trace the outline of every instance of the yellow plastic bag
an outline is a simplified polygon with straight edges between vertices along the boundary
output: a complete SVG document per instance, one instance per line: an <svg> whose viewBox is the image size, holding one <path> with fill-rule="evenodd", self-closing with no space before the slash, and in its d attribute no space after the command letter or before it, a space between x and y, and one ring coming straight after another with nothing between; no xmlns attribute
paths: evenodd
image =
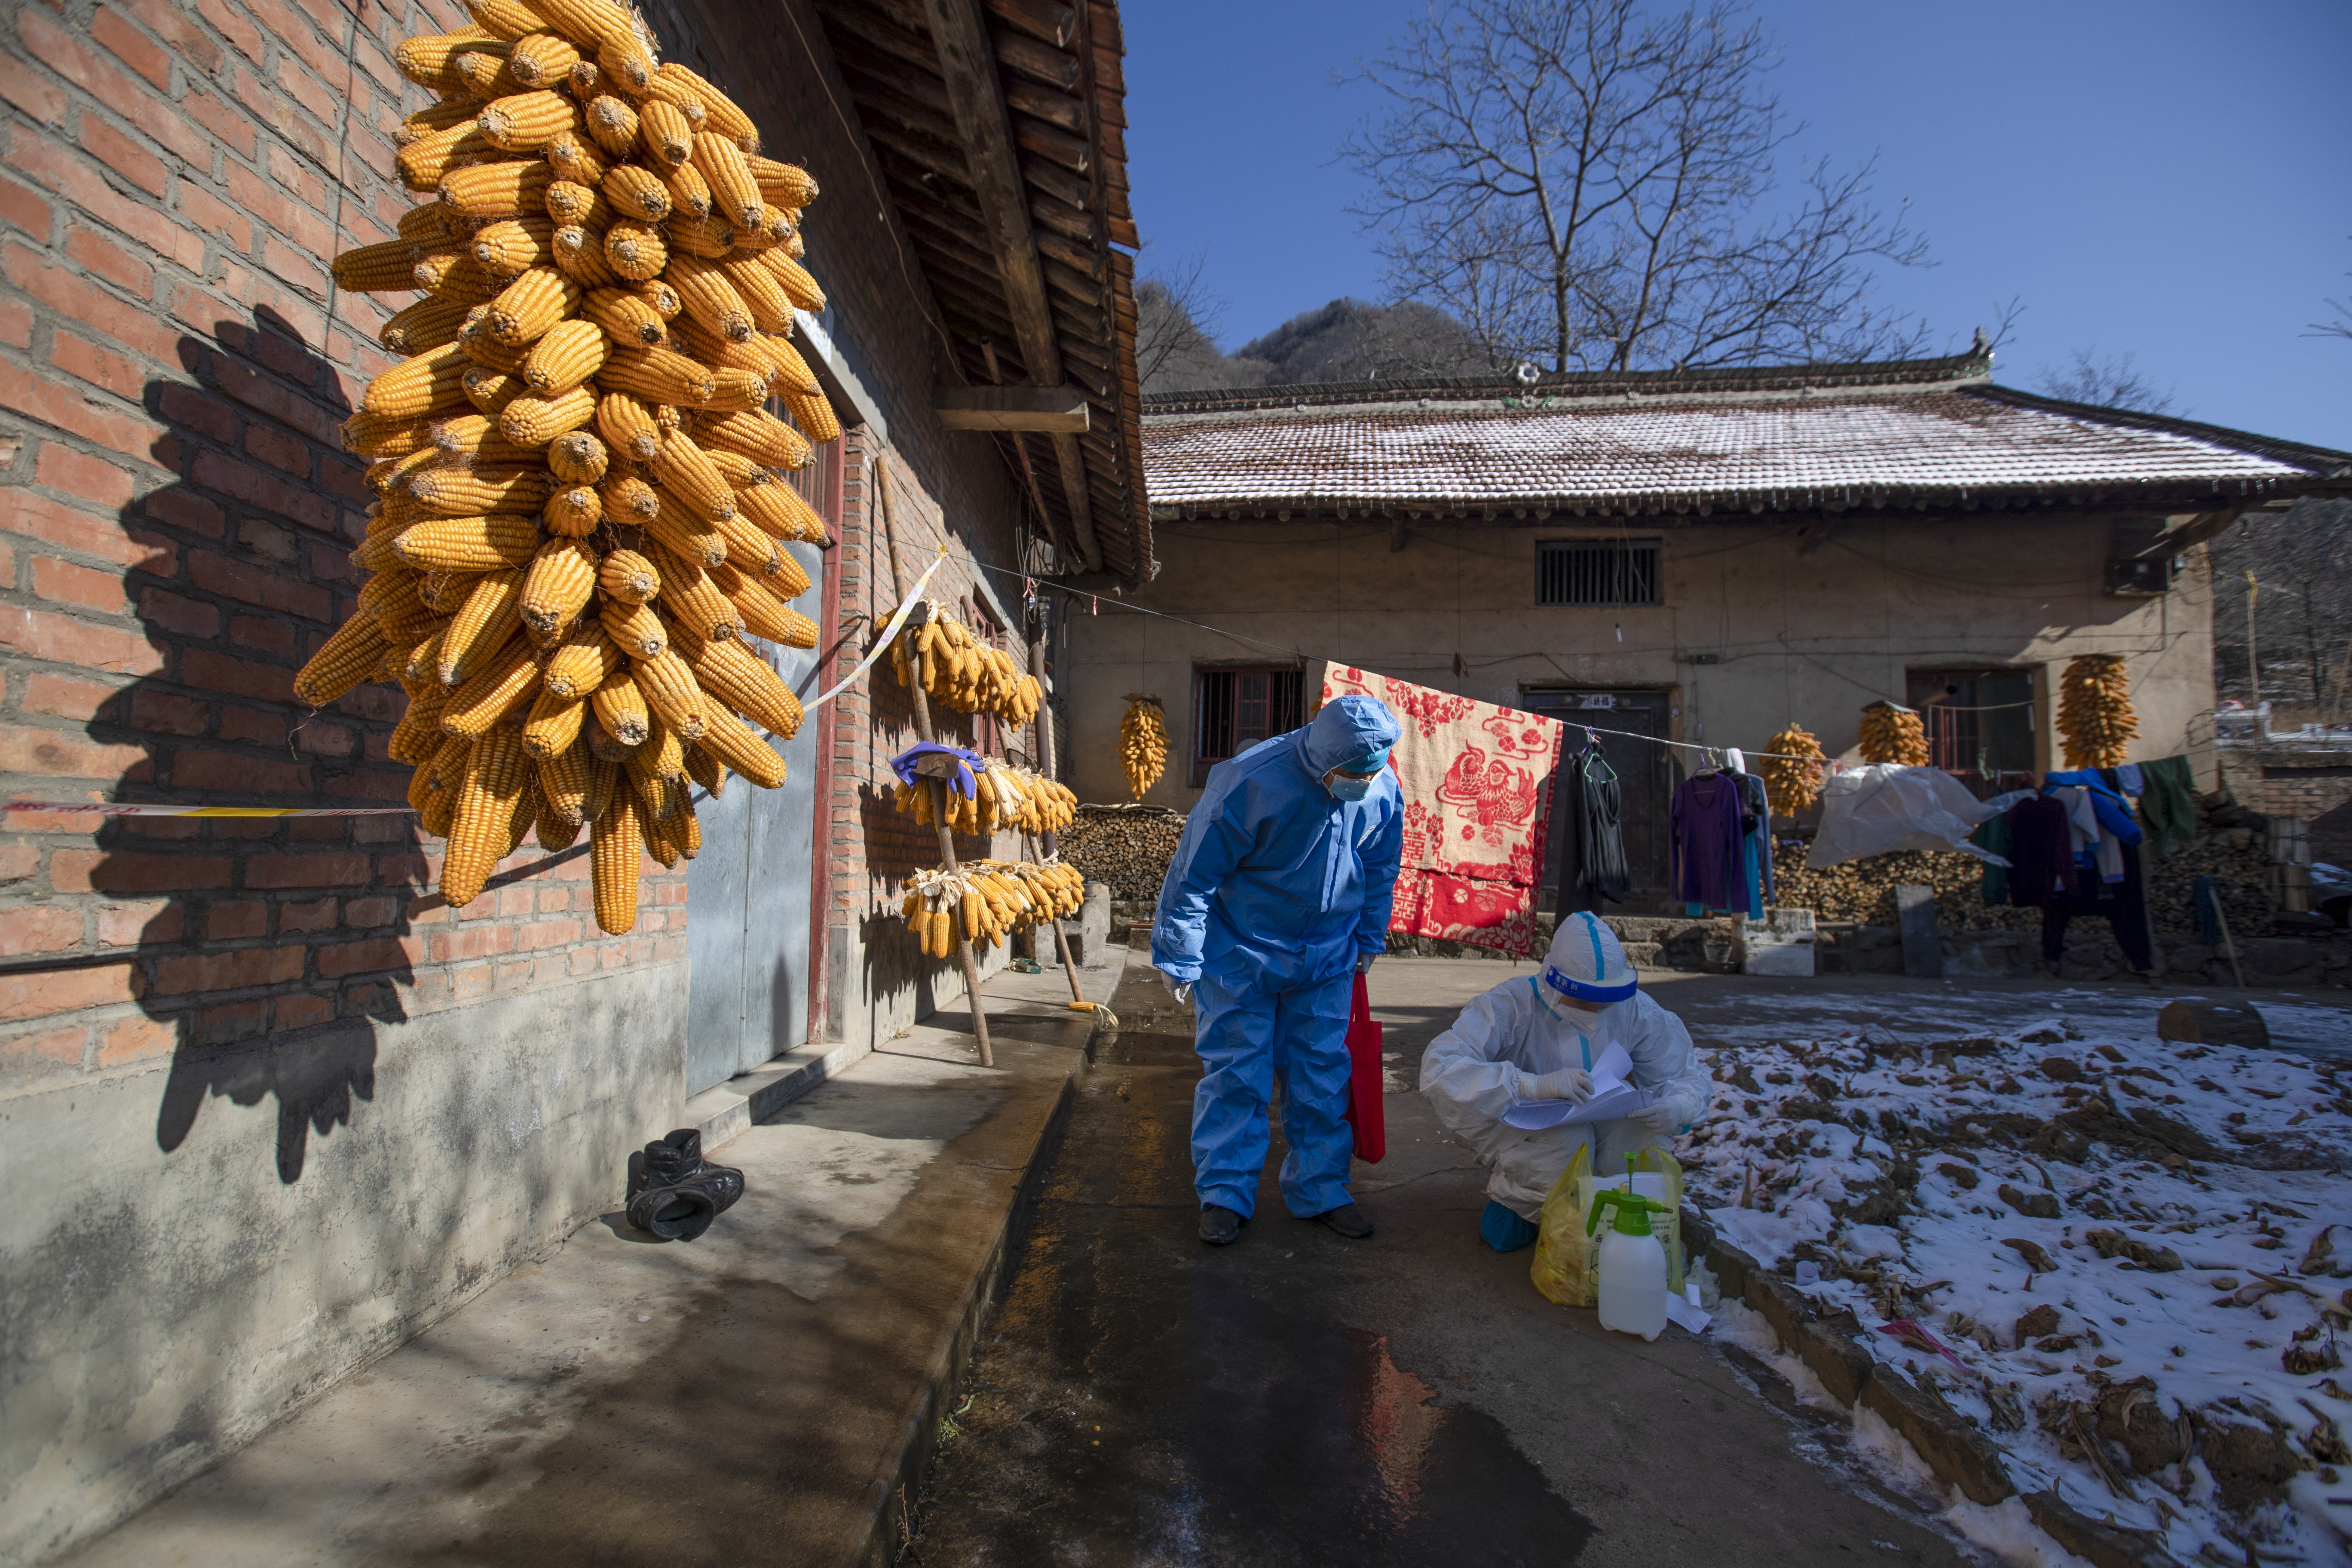
<svg viewBox="0 0 2352 1568"><path fill-rule="evenodd" d="M1601 1185L1591 1170L1591 1143L1588 1140L1579 1149L1547 1195L1539 1214L1539 1234L1530 1271L1531 1283L1549 1300L1564 1306L1589 1307L1596 1303L1599 1237L1585 1230L1595 1194ZM1685 1262L1679 1235L1679 1212L1683 1196L1683 1174L1678 1162L1666 1150L1651 1145L1636 1152L1632 1170L1661 1173L1664 1177L1666 1212L1651 1216L1652 1230L1667 1252L1669 1290L1681 1293ZM1620 1173L1609 1185L1623 1186L1625 1177Z"/></svg>

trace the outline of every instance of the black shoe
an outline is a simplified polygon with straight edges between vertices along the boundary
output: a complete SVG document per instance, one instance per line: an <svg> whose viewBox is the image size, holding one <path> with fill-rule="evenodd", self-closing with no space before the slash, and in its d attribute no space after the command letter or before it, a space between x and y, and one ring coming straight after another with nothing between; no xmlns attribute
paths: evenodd
<svg viewBox="0 0 2352 1568"><path fill-rule="evenodd" d="M707 1163L701 1156L698 1129L679 1129L629 1157L626 1215L629 1223L663 1239L693 1240L704 1233L716 1217L740 1198L746 1187L741 1171Z"/></svg>
<svg viewBox="0 0 2352 1568"><path fill-rule="evenodd" d="M1234 1211L1219 1205L1208 1205L1202 1207L1199 1229L1200 1239L1209 1244L1220 1246L1228 1245L1237 1239L1244 1217Z"/></svg>
<svg viewBox="0 0 2352 1568"><path fill-rule="evenodd" d="M1362 1239L1374 1234L1374 1226L1368 1215L1355 1204L1351 1202L1312 1217L1323 1224L1340 1236L1349 1239Z"/></svg>

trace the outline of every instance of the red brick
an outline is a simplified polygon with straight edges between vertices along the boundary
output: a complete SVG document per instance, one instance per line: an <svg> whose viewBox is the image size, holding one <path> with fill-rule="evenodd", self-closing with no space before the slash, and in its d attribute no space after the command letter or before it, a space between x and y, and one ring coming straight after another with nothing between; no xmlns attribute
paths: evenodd
<svg viewBox="0 0 2352 1568"><path fill-rule="evenodd" d="M336 517L333 505L317 494L293 485L280 478L216 452L199 452L190 473L192 482L222 492L315 530L331 531Z"/></svg>
<svg viewBox="0 0 2352 1568"><path fill-rule="evenodd" d="M200 700L176 696L141 687L132 690L130 723L137 729L152 732L187 736L203 734L207 727L210 711L209 704Z"/></svg>
<svg viewBox="0 0 2352 1568"><path fill-rule="evenodd" d="M152 776L152 763L145 747L96 742L79 732L40 729L20 724L0 729L0 771L39 774L47 776L142 782Z"/></svg>
<svg viewBox="0 0 2352 1568"><path fill-rule="evenodd" d="M250 60L257 64L263 59L267 37L231 0L197 0L196 8L208 23Z"/></svg>
<svg viewBox="0 0 2352 1568"><path fill-rule="evenodd" d="M46 241L53 228L53 212L50 203L35 190L15 180L0 178L0 219L35 240ZM0 71L5 71L6 62L0 62Z"/></svg>
<svg viewBox="0 0 2352 1568"><path fill-rule="evenodd" d="M81 1025L66 1028L20 1037L0 1043L0 1065L26 1065L37 1062L44 1062L78 1068L81 1065L87 1044L88 1029Z"/></svg>
<svg viewBox="0 0 2352 1568"><path fill-rule="evenodd" d="M167 958L154 962L153 994L168 996L279 984L300 978L307 951L299 945L241 949Z"/></svg>
<svg viewBox="0 0 2352 1568"><path fill-rule="evenodd" d="M41 598L56 603L77 605L112 615L124 615L129 608L122 574L116 571L93 569L47 557L36 557L32 563L32 591Z"/></svg>
<svg viewBox="0 0 2352 1568"><path fill-rule="evenodd" d="M309 766L235 752L182 750L173 753L171 778L174 788L233 792L310 794L313 784ZM250 881L249 886L268 885Z"/></svg>
<svg viewBox="0 0 2352 1568"><path fill-rule="evenodd" d="M214 377L224 395L308 434L316 442L331 448L340 448L341 423L348 417L348 409L334 406L316 392L300 390L266 375L240 360L222 359L214 365ZM298 381L317 368L306 359L299 359L294 374Z"/></svg>
<svg viewBox="0 0 2352 1568"><path fill-rule="evenodd" d="M127 569L161 576L173 576L177 571L177 549L170 542L145 531L128 528L119 520L78 510L58 500L16 489L8 492L9 508L0 514L0 526L58 547L104 559ZM151 509L155 497L147 498Z"/></svg>
<svg viewBox="0 0 2352 1568"><path fill-rule="evenodd" d="M437 870L437 859L416 854L402 855L378 855L375 863L375 882L381 886L425 886L434 880Z"/></svg>
<svg viewBox="0 0 2352 1568"><path fill-rule="evenodd" d="M109 700L116 698L126 689L51 673L37 673L25 678L19 706L26 711L79 721L92 720Z"/></svg>
<svg viewBox="0 0 2352 1568"><path fill-rule="evenodd" d="M178 211L199 232L217 237L240 255L251 250L252 228L249 219L195 183L183 180L176 197Z"/></svg>
<svg viewBox="0 0 2352 1568"><path fill-rule="evenodd" d="M268 932L268 904L259 900L214 901L205 911L203 940L211 942L263 936Z"/></svg>
<svg viewBox="0 0 2352 1568"><path fill-rule="evenodd" d="M518 946L524 951L564 945L580 941L584 933L583 922L576 920L534 921L522 926L518 934Z"/></svg>
<svg viewBox="0 0 2352 1568"><path fill-rule="evenodd" d="M365 886L368 880L369 857L355 853L336 855L288 855L257 856L245 862L244 885L251 889L286 889Z"/></svg>
<svg viewBox="0 0 2352 1568"><path fill-rule="evenodd" d="M188 578L193 586L261 607L292 614L315 622L326 622L332 615L332 599L328 590L283 574L257 568L210 551L194 550L188 553Z"/></svg>
<svg viewBox="0 0 2352 1568"><path fill-rule="evenodd" d="M116 946L177 942L183 936L186 922L184 906L171 900L154 900L141 903L101 906L98 912L98 940L104 945Z"/></svg>
<svg viewBox="0 0 2352 1568"><path fill-rule="evenodd" d="M419 938L375 938L317 949L318 971L322 977L339 978L369 971L410 969L422 955L423 944Z"/></svg>
<svg viewBox="0 0 2352 1568"><path fill-rule="evenodd" d="M127 136L86 111L82 117L79 145L136 185L159 197L166 195L171 178L163 163Z"/></svg>
<svg viewBox="0 0 2352 1568"><path fill-rule="evenodd" d="M219 735L222 739L262 744L275 750L284 746L287 731L286 721L278 715L232 706L223 709Z"/></svg>
<svg viewBox="0 0 2352 1568"><path fill-rule="evenodd" d="M170 1056L176 1047L178 1029L173 1022L142 1017L125 1020L101 1031L95 1063L100 1068L126 1066L138 1061L151 1060Z"/></svg>
<svg viewBox="0 0 2352 1568"><path fill-rule="evenodd" d="M17 34L26 49L58 73L104 103L124 103L145 93L134 79L110 65L82 41L51 18L33 10L22 9L17 14Z"/></svg>
<svg viewBox="0 0 2352 1568"><path fill-rule="evenodd" d="M180 678L184 685L227 694L279 702L291 700L291 683L296 671L286 667L251 663L204 649L187 648L180 654ZM5 613L0 608L0 643L5 643Z"/></svg>
<svg viewBox="0 0 2352 1568"><path fill-rule="evenodd" d="M94 17L89 29L92 41L104 47L161 90L169 91L172 62L170 52L139 32L115 6L102 7Z"/></svg>
<svg viewBox="0 0 2352 1568"><path fill-rule="evenodd" d="M141 594L139 616L149 626L181 637L210 639L217 635L219 627L219 612L216 606L156 589L149 589Z"/></svg>
<svg viewBox="0 0 2352 1568"><path fill-rule="evenodd" d="M65 247L66 254L90 272L95 273L142 300L152 296L153 271L146 263L112 242L86 228L76 226L69 230Z"/></svg>
<svg viewBox="0 0 2352 1568"><path fill-rule="evenodd" d="M0 957L64 952L80 945L83 940L84 921L79 909L49 904L35 904L0 910Z"/></svg>
<svg viewBox="0 0 2352 1568"><path fill-rule="evenodd" d="M509 924L484 923L431 934L427 950L433 963L447 963L482 958L514 952L517 936L516 929Z"/></svg>
<svg viewBox="0 0 2352 1568"><path fill-rule="evenodd" d="M5 99L37 122L55 126L62 123L68 106L68 96L43 73L11 51L0 51L0 99Z"/></svg>
<svg viewBox="0 0 2352 1568"><path fill-rule="evenodd" d="M286 472L306 479L310 477L313 466L313 448L299 439L259 424L248 426L244 445L247 454Z"/></svg>
<svg viewBox="0 0 2352 1568"><path fill-rule="evenodd" d="M51 362L56 367L125 399L136 401L142 397L149 375L135 360L103 350L60 327L54 329Z"/></svg>
<svg viewBox="0 0 2352 1568"><path fill-rule="evenodd" d="M119 508L131 498L134 484L131 473L121 466L72 449L52 440L44 443L35 468L36 483L68 491L79 499L110 508Z"/></svg>
<svg viewBox="0 0 2352 1568"><path fill-rule="evenodd" d="M258 140L254 125L248 118L223 98L192 85L182 105L187 115L208 134L247 159L254 157ZM192 186L184 181L180 189L183 199Z"/></svg>
<svg viewBox="0 0 2352 1568"><path fill-rule="evenodd" d="M281 933L333 929L339 922L339 900L331 897L319 900L280 904L278 910L278 928Z"/></svg>
<svg viewBox="0 0 2352 1568"><path fill-rule="evenodd" d="M533 889L526 886L502 888L498 889L496 912L499 917L510 918L530 915L533 910L535 900ZM502 871L511 868L511 862L502 862L499 868Z"/></svg>
<svg viewBox="0 0 2352 1568"><path fill-rule="evenodd" d="M32 316L28 309L18 303L11 301L0 301L0 341L21 349L29 347Z"/></svg>
<svg viewBox="0 0 2352 1568"><path fill-rule="evenodd" d="M147 520L184 530L217 542L226 532L226 511L177 485L151 491L140 503Z"/></svg>
<svg viewBox="0 0 2352 1568"><path fill-rule="evenodd" d="M152 251L194 272L203 267L204 244L202 237L180 226L160 209L116 192L95 165L73 149L50 140L19 137L11 147L7 161L66 198L85 214L133 237Z"/></svg>
<svg viewBox="0 0 2352 1568"><path fill-rule="evenodd" d="M232 866L227 858L158 855L59 848L50 856L50 884L58 892L95 891L110 894L160 893L227 888Z"/></svg>
<svg viewBox="0 0 2352 1568"><path fill-rule="evenodd" d="M130 416L92 402L81 388L29 373L13 371L0 380L0 404L45 423L95 442L122 455L152 463L157 437L164 434L161 426Z"/></svg>
<svg viewBox="0 0 2352 1568"><path fill-rule="evenodd" d="M142 636L19 606L0 606L0 647L10 647L34 658L121 674L154 676L165 668L162 650Z"/></svg>
<svg viewBox="0 0 2352 1568"><path fill-rule="evenodd" d="M315 213L299 205L278 184L266 176L232 163L226 173L230 199L257 220L263 232L281 235L301 251L312 257L331 256L336 248L331 226Z"/></svg>
<svg viewBox="0 0 2352 1568"><path fill-rule="evenodd" d="M0 885L8 885L29 879L38 868L39 850L30 845L0 846Z"/></svg>
<svg viewBox="0 0 2352 1568"><path fill-rule="evenodd" d="M398 900L386 897L346 900L343 911L343 925L362 929L393 924L398 916Z"/></svg>
<svg viewBox="0 0 2352 1568"><path fill-rule="evenodd" d="M191 1046L218 1046L256 1038L267 1032L270 1003L259 998L204 1008L185 1023Z"/></svg>
<svg viewBox="0 0 2352 1568"><path fill-rule="evenodd" d="M404 800L412 774L408 770L393 771L370 769L331 777L324 782L324 793L333 798L356 804L395 805Z"/></svg>
<svg viewBox="0 0 2352 1568"><path fill-rule="evenodd" d="M131 967L127 963L0 976L0 1021L12 1021L74 1012L88 1007L131 1002Z"/></svg>
<svg viewBox="0 0 2352 1568"><path fill-rule="evenodd" d="M277 997L273 1004L272 1026L274 1029L288 1030L310 1026L331 1020L336 1016L332 999L307 994Z"/></svg>
<svg viewBox="0 0 2352 1568"><path fill-rule="evenodd" d="M223 400L201 389L180 383L166 383L161 387L157 399L159 411L176 426L225 444L234 437L237 417L236 412Z"/></svg>

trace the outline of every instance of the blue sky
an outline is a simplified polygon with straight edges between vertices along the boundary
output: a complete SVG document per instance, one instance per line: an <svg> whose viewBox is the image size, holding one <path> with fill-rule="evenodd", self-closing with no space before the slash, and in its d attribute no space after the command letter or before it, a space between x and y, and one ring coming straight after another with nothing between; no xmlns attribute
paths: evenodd
<svg viewBox="0 0 2352 1568"><path fill-rule="evenodd" d="M1960 344L2011 295L2027 305L1996 374L2028 387L2076 347L2125 353L2192 418L2352 449L2352 341L2302 336L2352 284L2352 101L2339 73L2352 51L2352 5L2341 0L1977 0L1961 6L1907 0L1764 0L1755 10L1783 47L1776 81L1786 110L1810 126L1795 147L1850 161L1877 154L1882 201L1906 198L1939 266L1885 275L1881 300L1924 316L1940 339ZM1228 350L1297 313L1344 295L1382 298L1381 267L1347 208L1360 186L1333 149L1375 100L1363 87L1336 85L1333 71L1377 52L1417 0L1126 0L1130 170L1147 271L1198 255L1206 288L1225 301L1219 338Z"/></svg>

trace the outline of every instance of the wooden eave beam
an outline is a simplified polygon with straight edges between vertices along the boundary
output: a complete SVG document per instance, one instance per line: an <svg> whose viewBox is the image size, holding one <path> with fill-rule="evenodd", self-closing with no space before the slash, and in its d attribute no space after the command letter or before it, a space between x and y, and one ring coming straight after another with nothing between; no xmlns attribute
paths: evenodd
<svg viewBox="0 0 2352 1568"><path fill-rule="evenodd" d="M924 0L939 71L948 89L982 216L985 239L1002 277L1019 359L1036 386L1052 387L1064 382L1062 359L1030 214L1021 153L1016 147L998 72L1000 52L1013 64L1011 44L1032 41L1013 38L999 51L975 0ZM1102 552L1092 517L1086 460L1074 434L1063 432L1051 436L1076 543L1089 571L1102 569ZM1075 86L1079 66L1071 57L1059 56L1070 65L1066 77L1052 86ZM1054 54L1039 41L1032 48Z"/></svg>
<svg viewBox="0 0 2352 1568"><path fill-rule="evenodd" d="M945 427L957 430L1024 431L1081 434L1089 428L1089 404L1079 388L1066 386L976 386L934 389L932 405Z"/></svg>

